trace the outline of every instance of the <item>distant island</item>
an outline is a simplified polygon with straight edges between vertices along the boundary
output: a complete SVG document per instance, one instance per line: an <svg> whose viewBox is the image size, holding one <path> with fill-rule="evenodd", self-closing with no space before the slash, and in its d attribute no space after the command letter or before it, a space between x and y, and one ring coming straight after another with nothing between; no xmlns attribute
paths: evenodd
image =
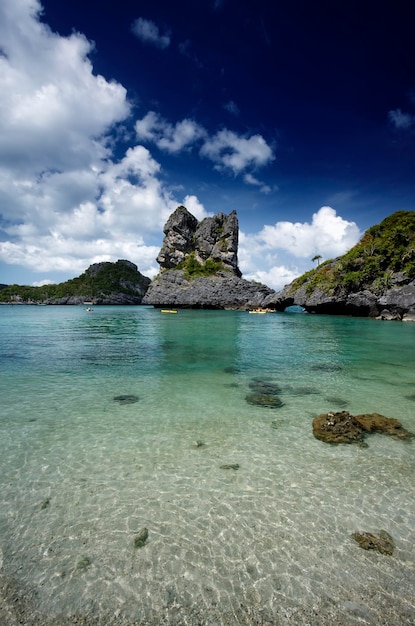
<svg viewBox="0 0 415 626"><path fill-rule="evenodd" d="M13 285L7 286L0 290L0 302L16 304L49 304L59 305L66 304L71 305L82 304L86 302L97 304L140 304L144 295L150 284L151 280L140 273L136 265L127 260L119 260L115 262L105 262L92 264L83 274L76 278L57 284L50 284L38 287Z"/></svg>
<svg viewBox="0 0 415 626"><path fill-rule="evenodd" d="M292 306L300 306L305 312L341 315L368 316L391 320L415 320L415 211L398 211L367 230L358 244L341 257L325 261L296 279L278 292L260 283L244 280L238 266L238 220L235 210L228 215L221 213L199 221L183 206L179 206L169 218L164 227L164 240L157 259L161 270L153 281L141 274L136 265L126 260L92 264L81 276L59 284L36 287L12 285L0 287L0 303L49 304L81 304L88 301L97 304L148 304L156 307L230 309L283 311Z"/></svg>

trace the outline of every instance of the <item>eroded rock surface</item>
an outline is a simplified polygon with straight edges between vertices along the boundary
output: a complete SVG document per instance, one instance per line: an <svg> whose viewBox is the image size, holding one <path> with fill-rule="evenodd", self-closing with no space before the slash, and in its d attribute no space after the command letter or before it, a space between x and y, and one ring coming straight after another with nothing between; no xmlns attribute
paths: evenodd
<svg viewBox="0 0 415 626"><path fill-rule="evenodd" d="M383 554L392 555L395 548L395 543L391 535L384 530L380 530L379 535L367 532L360 533L355 531L352 535L352 538L357 542L362 549L369 550L375 550Z"/></svg>
<svg viewBox="0 0 415 626"><path fill-rule="evenodd" d="M219 213L213 217L207 217L200 222L183 206L179 206L168 219L163 229L164 235L163 244L157 259L161 269L172 269L183 263L188 255L193 253L197 262L203 264L209 259L223 263L226 269L240 277L241 273L238 267L238 257L237 259L239 229L237 216L235 210L228 215Z"/></svg>
<svg viewBox="0 0 415 626"><path fill-rule="evenodd" d="M414 437L414 434L404 428L400 422L394 418L389 418L377 413L365 414L354 416L345 410L340 412L329 412L318 416L314 419L312 424L313 430L313 435L318 439L328 443L357 443L362 442L367 434L376 432L386 434L404 440L408 440Z"/></svg>
<svg viewBox="0 0 415 626"><path fill-rule="evenodd" d="M244 309L261 307L264 299L276 292L264 285L242 279L238 264L238 243L239 229L237 215L235 210L228 215L222 213L206 218L200 222L184 207L180 205L168 219L164 228L164 235L163 245L157 258L161 271L152 283L143 299L143 304L150 304L161 308L173 307L228 309Z"/></svg>

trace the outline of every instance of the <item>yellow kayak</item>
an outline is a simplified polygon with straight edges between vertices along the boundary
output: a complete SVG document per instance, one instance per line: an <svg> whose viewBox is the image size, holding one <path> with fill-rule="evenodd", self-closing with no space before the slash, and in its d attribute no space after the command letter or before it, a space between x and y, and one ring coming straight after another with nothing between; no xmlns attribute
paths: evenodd
<svg viewBox="0 0 415 626"><path fill-rule="evenodd" d="M167 309L163 309L162 308L161 313L170 314L176 314L179 312L176 310Z"/></svg>

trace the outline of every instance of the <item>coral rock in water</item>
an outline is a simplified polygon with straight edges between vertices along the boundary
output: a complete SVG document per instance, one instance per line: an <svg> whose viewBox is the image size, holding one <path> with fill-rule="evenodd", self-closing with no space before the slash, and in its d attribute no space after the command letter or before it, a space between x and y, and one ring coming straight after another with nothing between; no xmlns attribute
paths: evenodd
<svg viewBox="0 0 415 626"><path fill-rule="evenodd" d="M406 430L399 421L394 418L389 418L376 413L354 416L346 411L332 412L321 414L314 419L312 425L313 429L313 433L316 438L328 443L361 443L366 434L376 432L387 434L400 439L410 439L415 435Z"/></svg>
<svg viewBox="0 0 415 626"><path fill-rule="evenodd" d="M395 547L394 539L385 530L381 530L378 536L367 532L360 533L356 532L352 534L352 538L359 543L360 547L366 550L376 550L383 554L392 555Z"/></svg>
<svg viewBox="0 0 415 626"><path fill-rule="evenodd" d="M148 536L148 529L144 527L143 529L139 531L139 533L135 536L134 541L134 547L137 548L143 547L147 540Z"/></svg>

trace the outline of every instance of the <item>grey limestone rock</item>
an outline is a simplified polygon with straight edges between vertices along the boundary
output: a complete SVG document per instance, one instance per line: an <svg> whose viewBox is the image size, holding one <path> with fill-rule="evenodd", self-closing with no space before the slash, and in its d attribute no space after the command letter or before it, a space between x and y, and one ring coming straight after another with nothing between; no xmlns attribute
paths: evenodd
<svg viewBox="0 0 415 626"><path fill-rule="evenodd" d="M176 267L194 248L194 237L198 222L196 218L183 206L179 206L172 214L167 221L164 227L164 236L163 245L156 260L162 269L168 269Z"/></svg>
<svg viewBox="0 0 415 626"><path fill-rule="evenodd" d="M261 307L265 298L276 292L263 285L242 279L238 264L238 243L239 229L237 215L235 210L228 215L220 213L212 217L207 217L200 222L184 207L180 205L168 219L164 228L164 237L163 244L157 259L161 269L159 276L152 282L143 300L143 304L151 304L158 307L176 307L230 309L244 309ZM211 275L190 277L182 267L191 258L202 267L208 261L219 263L219 269Z"/></svg>
<svg viewBox="0 0 415 626"><path fill-rule="evenodd" d="M209 259L222 262L226 267L236 275L241 276L238 266L237 254L238 246L238 222L235 210L227 216L223 213L219 213L213 217L207 217L200 222L183 206L179 206L172 214L167 221L164 228L164 238L162 247L157 258L161 269L171 269L176 267L185 260L190 253L194 253L196 259L201 265Z"/></svg>
<svg viewBox="0 0 415 626"><path fill-rule="evenodd" d="M183 270L166 270L155 279L143 299L143 304L151 304L158 307L176 307L199 308L228 309L247 309L260 307L265 298L273 292L269 287L248 281L231 274L202 277L198 277L191 280L186 280Z"/></svg>

